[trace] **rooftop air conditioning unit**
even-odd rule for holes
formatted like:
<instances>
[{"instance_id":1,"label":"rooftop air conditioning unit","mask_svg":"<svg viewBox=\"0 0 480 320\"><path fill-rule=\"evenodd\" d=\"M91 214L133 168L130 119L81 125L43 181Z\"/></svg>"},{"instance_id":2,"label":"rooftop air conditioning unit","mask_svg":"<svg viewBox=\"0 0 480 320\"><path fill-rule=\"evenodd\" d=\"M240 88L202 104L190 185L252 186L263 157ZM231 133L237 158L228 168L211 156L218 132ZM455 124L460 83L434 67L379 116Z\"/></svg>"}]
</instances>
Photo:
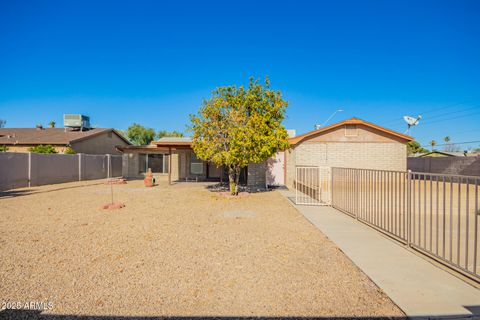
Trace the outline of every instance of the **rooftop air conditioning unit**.
<instances>
[{"instance_id":1,"label":"rooftop air conditioning unit","mask_svg":"<svg viewBox=\"0 0 480 320\"><path fill-rule=\"evenodd\" d=\"M86 129L90 129L90 119L88 116L77 114L64 114L64 127L80 129L81 130Z\"/></svg>"}]
</instances>

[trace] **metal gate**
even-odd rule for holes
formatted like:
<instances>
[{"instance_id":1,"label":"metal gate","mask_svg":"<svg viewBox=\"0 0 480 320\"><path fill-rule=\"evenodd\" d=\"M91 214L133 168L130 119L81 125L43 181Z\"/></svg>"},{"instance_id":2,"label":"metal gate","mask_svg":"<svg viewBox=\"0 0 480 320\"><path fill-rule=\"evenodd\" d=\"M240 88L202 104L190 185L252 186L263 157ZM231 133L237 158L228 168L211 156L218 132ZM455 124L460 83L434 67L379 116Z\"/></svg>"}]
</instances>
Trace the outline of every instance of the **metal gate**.
<instances>
[{"instance_id":1,"label":"metal gate","mask_svg":"<svg viewBox=\"0 0 480 320\"><path fill-rule=\"evenodd\" d=\"M296 171L294 184L295 190L295 203L298 205L317 205L319 206L331 204L331 167L296 166Z\"/></svg>"}]
</instances>

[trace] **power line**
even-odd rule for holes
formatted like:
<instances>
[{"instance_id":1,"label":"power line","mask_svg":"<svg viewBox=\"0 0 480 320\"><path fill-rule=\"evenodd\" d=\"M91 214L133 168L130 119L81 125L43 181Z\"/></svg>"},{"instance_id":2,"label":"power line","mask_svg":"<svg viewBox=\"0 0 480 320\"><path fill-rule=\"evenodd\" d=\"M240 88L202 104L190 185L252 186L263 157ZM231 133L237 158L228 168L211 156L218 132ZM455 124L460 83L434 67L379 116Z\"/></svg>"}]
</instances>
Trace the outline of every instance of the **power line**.
<instances>
[{"instance_id":1,"label":"power line","mask_svg":"<svg viewBox=\"0 0 480 320\"><path fill-rule=\"evenodd\" d=\"M478 111L478 106L474 106L472 107L460 110L450 112L441 114L435 115L431 117L429 117L423 120L429 120L443 117L444 116L449 116L453 114L461 113L472 110L473 109L477 109Z\"/></svg>"},{"instance_id":2,"label":"power line","mask_svg":"<svg viewBox=\"0 0 480 320\"><path fill-rule=\"evenodd\" d=\"M423 125L424 126L425 126L441 122L448 121L455 119L457 119L467 117L471 117L469 116L480 114L480 110L479 112L475 112L470 114L462 115L454 117L451 117L443 119L439 119L431 121L424 122Z\"/></svg>"},{"instance_id":3,"label":"power line","mask_svg":"<svg viewBox=\"0 0 480 320\"><path fill-rule=\"evenodd\" d=\"M463 101L465 102L456 103L452 104L437 108L427 110L427 111L419 112L416 114L422 115L431 113L436 111L440 111L458 106L469 102ZM400 118L390 121L386 122L385 125L396 122L403 119L402 117L398 117Z\"/></svg>"},{"instance_id":4,"label":"power line","mask_svg":"<svg viewBox=\"0 0 480 320\"><path fill-rule=\"evenodd\" d=\"M435 144L435 146L442 146L459 145L475 143L480 143L480 140L477 140L475 141L460 142L454 143L449 143L439 144ZM428 145L424 145L421 147L430 147L431 145L429 144Z\"/></svg>"}]
</instances>

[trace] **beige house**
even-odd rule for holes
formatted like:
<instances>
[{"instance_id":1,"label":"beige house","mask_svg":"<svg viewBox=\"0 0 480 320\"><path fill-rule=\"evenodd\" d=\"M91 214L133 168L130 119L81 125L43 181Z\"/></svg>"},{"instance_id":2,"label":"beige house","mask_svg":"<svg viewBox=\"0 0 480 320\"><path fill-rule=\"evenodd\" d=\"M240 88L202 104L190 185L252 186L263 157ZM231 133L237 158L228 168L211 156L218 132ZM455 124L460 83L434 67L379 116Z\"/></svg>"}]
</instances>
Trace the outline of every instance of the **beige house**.
<instances>
[{"instance_id":1,"label":"beige house","mask_svg":"<svg viewBox=\"0 0 480 320\"><path fill-rule=\"evenodd\" d=\"M126 146L131 144L127 139L113 129L109 128L104 128L84 129L84 130L68 128L44 128L40 126L36 128L0 128L0 146L6 145L9 152L29 152L29 148L38 145L52 145L58 153L63 153L67 147L71 147L76 153L95 154L120 154L116 146Z\"/></svg>"},{"instance_id":2,"label":"beige house","mask_svg":"<svg viewBox=\"0 0 480 320\"><path fill-rule=\"evenodd\" d=\"M347 120L294 137L289 139L290 149L285 152L285 178L287 186L292 186L295 178L295 167L300 166L339 167L373 169L407 171L407 154L406 143L414 139L405 135L356 118L352 118Z\"/></svg>"},{"instance_id":3,"label":"beige house","mask_svg":"<svg viewBox=\"0 0 480 320\"><path fill-rule=\"evenodd\" d=\"M261 163L250 165L242 171L241 181L251 187L260 188L269 185L282 185L293 186L296 166L339 167L364 168L405 171L407 154L406 143L414 139L410 137L356 118L352 118L302 135L290 138L290 148ZM140 178L150 168L157 179L171 182L180 181L226 181L228 177L224 169L208 162L198 159L191 148L191 138L183 138L165 137L146 146L124 146L119 148L123 153L123 173L124 177Z\"/></svg>"}]
</instances>

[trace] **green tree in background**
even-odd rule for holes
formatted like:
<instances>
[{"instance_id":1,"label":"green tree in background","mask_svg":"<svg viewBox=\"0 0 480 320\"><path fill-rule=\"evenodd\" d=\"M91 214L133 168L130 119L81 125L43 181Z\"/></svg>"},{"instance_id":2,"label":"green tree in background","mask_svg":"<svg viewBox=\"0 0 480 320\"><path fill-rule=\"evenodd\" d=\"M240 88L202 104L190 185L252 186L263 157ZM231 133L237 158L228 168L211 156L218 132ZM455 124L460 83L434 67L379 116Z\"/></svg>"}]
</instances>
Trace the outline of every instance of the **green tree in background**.
<instances>
[{"instance_id":1,"label":"green tree in background","mask_svg":"<svg viewBox=\"0 0 480 320\"><path fill-rule=\"evenodd\" d=\"M53 146L51 145L37 145L29 148L28 151L36 153L50 154L57 153L57 152Z\"/></svg>"},{"instance_id":2,"label":"green tree in background","mask_svg":"<svg viewBox=\"0 0 480 320\"><path fill-rule=\"evenodd\" d=\"M161 130L157 132L157 138L159 139L163 137L184 137L184 134L175 130L170 132L165 130Z\"/></svg>"},{"instance_id":3,"label":"green tree in background","mask_svg":"<svg viewBox=\"0 0 480 320\"><path fill-rule=\"evenodd\" d=\"M3 146L0 146L0 152L6 152L10 149L5 145L1 145Z\"/></svg>"},{"instance_id":4,"label":"green tree in background","mask_svg":"<svg viewBox=\"0 0 480 320\"><path fill-rule=\"evenodd\" d=\"M410 157L410 155L426 153L428 152L428 150L422 147L418 141L411 141L407 143L407 153Z\"/></svg>"},{"instance_id":5,"label":"green tree in background","mask_svg":"<svg viewBox=\"0 0 480 320\"><path fill-rule=\"evenodd\" d=\"M155 137L155 133L154 129L150 128L147 128L141 125L135 123L128 127L128 128L126 132L126 135L129 140L135 145L146 145L153 141Z\"/></svg>"},{"instance_id":6,"label":"green tree in background","mask_svg":"<svg viewBox=\"0 0 480 320\"><path fill-rule=\"evenodd\" d=\"M75 150L73 148L69 147L68 147L64 150L64 154L76 154Z\"/></svg>"},{"instance_id":7,"label":"green tree in background","mask_svg":"<svg viewBox=\"0 0 480 320\"><path fill-rule=\"evenodd\" d=\"M428 143L432 146L431 147L432 152L434 150L434 146L438 143L434 140L433 140Z\"/></svg>"},{"instance_id":8,"label":"green tree in background","mask_svg":"<svg viewBox=\"0 0 480 320\"><path fill-rule=\"evenodd\" d=\"M197 156L204 161L211 161L218 166L223 165L228 169L230 190L232 195L238 195L238 185L241 169L252 163L258 163L267 159L279 151L288 147L287 133L282 123L288 103L282 99L281 92L270 89L270 84L267 76L264 86L251 77L248 88L233 86L222 87L213 91L212 96L209 100L205 100L197 115L191 115L191 130L193 134L193 140L192 147Z\"/></svg>"},{"instance_id":9,"label":"green tree in background","mask_svg":"<svg viewBox=\"0 0 480 320\"><path fill-rule=\"evenodd\" d=\"M452 150L450 143L449 145L450 140L451 140L449 136L445 136L447 137L444 137L444 143L445 141L444 150L448 152L448 151L452 151L451 148Z\"/></svg>"},{"instance_id":10,"label":"green tree in background","mask_svg":"<svg viewBox=\"0 0 480 320\"><path fill-rule=\"evenodd\" d=\"M52 121L49 122L50 129L51 128L55 128L56 122L52 120Z\"/></svg>"}]
</instances>

